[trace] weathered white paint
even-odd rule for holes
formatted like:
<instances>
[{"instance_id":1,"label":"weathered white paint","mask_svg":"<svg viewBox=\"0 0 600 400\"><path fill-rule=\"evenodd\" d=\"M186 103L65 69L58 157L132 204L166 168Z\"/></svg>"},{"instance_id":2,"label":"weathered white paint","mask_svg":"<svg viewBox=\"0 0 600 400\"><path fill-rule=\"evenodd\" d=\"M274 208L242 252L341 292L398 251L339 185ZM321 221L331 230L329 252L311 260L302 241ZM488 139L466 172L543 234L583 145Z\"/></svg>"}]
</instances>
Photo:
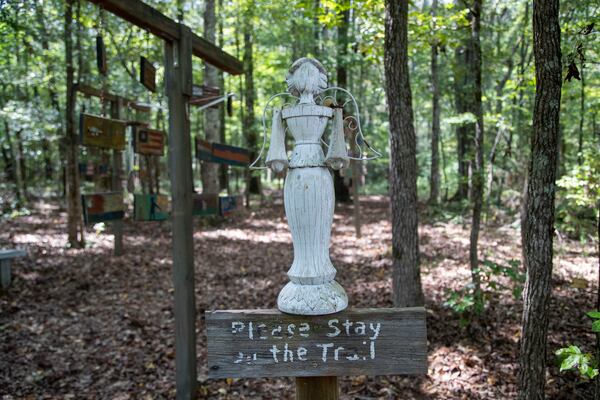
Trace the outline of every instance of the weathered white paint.
<instances>
[{"instance_id":1,"label":"weathered white paint","mask_svg":"<svg viewBox=\"0 0 600 400\"><path fill-rule=\"evenodd\" d=\"M326 72L317 60L300 59L293 64L287 77L288 89L291 94L300 98L298 104L273 113L270 148L267 157L267 165L278 173L289 166L284 188L285 209L292 236L294 249L294 261L288 273L290 281L281 291L278 298L278 308L283 312L302 315L320 315L338 312L346 308L349 303L345 291L335 280L336 270L330 261L329 247L335 200L331 173L326 166L344 167L343 158L347 156L344 142L330 148L334 153L327 164L321 145L321 137L334 112L331 108L315 104L315 97L328 87ZM295 141L291 158L288 162L285 149L285 123ZM339 127L343 122L340 109L339 118Z\"/></svg>"}]
</instances>

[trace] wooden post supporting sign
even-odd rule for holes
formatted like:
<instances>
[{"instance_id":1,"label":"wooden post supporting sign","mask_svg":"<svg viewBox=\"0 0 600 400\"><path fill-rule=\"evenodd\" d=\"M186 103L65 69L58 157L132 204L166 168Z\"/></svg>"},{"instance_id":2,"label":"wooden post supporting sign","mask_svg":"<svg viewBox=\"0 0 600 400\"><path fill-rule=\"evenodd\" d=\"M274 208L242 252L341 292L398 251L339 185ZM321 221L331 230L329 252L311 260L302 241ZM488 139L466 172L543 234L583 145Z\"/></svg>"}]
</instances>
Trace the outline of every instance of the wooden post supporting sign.
<instances>
[{"instance_id":1,"label":"wooden post supporting sign","mask_svg":"<svg viewBox=\"0 0 600 400\"><path fill-rule=\"evenodd\" d=\"M177 399L194 399L196 390L196 347L195 324L196 311L195 305L192 201L193 188L192 184L190 124L187 108L187 101L191 93L191 77L192 73L191 62L191 33L189 28L180 24L180 39L172 42L165 42L165 67L169 112L169 156L172 198L172 232L173 273L175 305L175 338Z\"/></svg>"}]
</instances>

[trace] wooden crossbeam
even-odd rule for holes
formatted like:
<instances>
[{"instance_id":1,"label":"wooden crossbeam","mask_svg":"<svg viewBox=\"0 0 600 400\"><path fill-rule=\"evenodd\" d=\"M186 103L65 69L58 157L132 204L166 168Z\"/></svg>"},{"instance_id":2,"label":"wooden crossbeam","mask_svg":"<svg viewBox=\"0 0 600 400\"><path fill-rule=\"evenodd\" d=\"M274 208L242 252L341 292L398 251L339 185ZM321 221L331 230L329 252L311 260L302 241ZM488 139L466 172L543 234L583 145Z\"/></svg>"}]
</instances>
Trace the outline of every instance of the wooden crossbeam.
<instances>
[{"instance_id":1,"label":"wooden crossbeam","mask_svg":"<svg viewBox=\"0 0 600 400\"><path fill-rule=\"evenodd\" d=\"M179 24L152 7L139 0L88 0L123 19L169 42L175 41L179 39ZM231 74L237 75L243 73L243 65L239 60L225 52L217 46L198 36L192 32L191 43L192 41L192 54L202 59L218 68Z\"/></svg>"},{"instance_id":2,"label":"wooden crossbeam","mask_svg":"<svg viewBox=\"0 0 600 400\"><path fill-rule=\"evenodd\" d=\"M120 99L123 106L130 107L138 111L147 112L151 111L151 106L148 104L141 103L109 92L105 92L92 86L84 84L76 83L73 87L75 91L80 93L88 97L90 96L95 97L109 101L115 103Z\"/></svg>"}]
</instances>

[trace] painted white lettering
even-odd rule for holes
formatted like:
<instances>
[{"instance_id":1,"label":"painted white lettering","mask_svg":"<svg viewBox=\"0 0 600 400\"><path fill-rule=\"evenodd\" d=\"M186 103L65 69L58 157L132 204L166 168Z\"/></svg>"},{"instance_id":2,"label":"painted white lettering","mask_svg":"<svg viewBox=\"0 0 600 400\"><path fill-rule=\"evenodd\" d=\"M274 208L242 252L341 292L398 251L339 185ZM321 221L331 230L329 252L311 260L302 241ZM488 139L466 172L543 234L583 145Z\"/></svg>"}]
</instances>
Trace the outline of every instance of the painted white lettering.
<instances>
[{"instance_id":1,"label":"painted white lettering","mask_svg":"<svg viewBox=\"0 0 600 400\"><path fill-rule=\"evenodd\" d=\"M259 335L259 339L262 340L266 340L267 338L267 336L263 336L262 333L262 332L266 330L266 325L262 323L257 326L257 332Z\"/></svg>"},{"instance_id":2,"label":"painted white lettering","mask_svg":"<svg viewBox=\"0 0 600 400\"><path fill-rule=\"evenodd\" d=\"M339 320L337 319L336 319L329 320L328 325L328 326L333 329L336 330L331 333L327 333L327 336L330 337L335 337L339 335L341 331L341 330L335 325L339 323Z\"/></svg>"},{"instance_id":3,"label":"painted white lettering","mask_svg":"<svg viewBox=\"0 0 600 400\"><path fill-rule=\"evenodd\" d=\"M278 359L277 354L281 351L277 348L276 344L275 346L274 344L270 350L271 354L272 353L275 363L278 363Z\"/></svg>"},{"instance_id":4,"label":"painted white lettering","mask_svg":"<svg viewBox=\"0 0 600 400\"><path fill-rule=\"evenodd\" d=\"M374 334L374 335L370 337L371 340L375 340L379 336L381 325L381 323L377 323L377 325L375 326L371 323L369 323L369 327Z\"/></svg>"},{"instance_id":5,"label":"painted white lettering","mask_svg":"<svg viewBox=\"0 0 600 400\"><path fill-rule=\"evenodd\" d=\"M370 357L371 359L375 359L375 341L371 341L370 344Z\"/></svg>"},{"instance_id":6,"label":"painted white lettering","mask_svg":"<svg viewBox=\"0 0 600 400\"><path fill-rule=\"evenodd\" d=\"M366 331L366 326L364 322L363 322L360 321L355 323L354 331L356 335L365 335Z\"/></svg>"},{"instance_id":7,"label":"painted white lettering","mask_svg":"<svg viewBox=\"0 0 600 400\"><path fill-rule=\"evenodd\" d=\"M295 324L289 324L287 330L289 339L290 338L292 338L294 336Z\"/></svg>"},{"instance_id":8,"label":"painted white lettering","mask_svg":"<svg viewBox=\"0 0 600 400\"><path fill-rule=\"evenodd\" d=\"M283 361L287 363L289 358L289 362L293 362L293 353L292 351L288 349L288 343L285 343L283 353Z\"/></svg>"},{"instance_id":9,"label":"painted white lettering","mask_svg":"<svg viewBox=\"0 0 600 400\"><path fill-rule=\"evenodd\" d=\"M328 348L331 348L335 345L332 343L328 343L326 344L318 344L315 346L323 348L322 349L322 359L324 363L325 361L326 363L327 359Z\"/></svg>"},{"instance_id":10,"label":"painted white lettering","mask_svg":"<svg viewBox=\"0 0 600 400\"><path fill-rule=\"evenodd\" d=\"M299 335L303 337L307 337L310 335L307 333L302 333L304 332L308 332L310 329L310 325L307 323L302 323L300 326L299 330L300 334Z\"/></svg>"},{"instance_id":11,"label":"painted white lettering","mask_svg":"<svg viewBox=\"0 0 600 400\"><path fill-rule=\"evenodd\" d=\"M339 352L342 350L344 350L344 348L340 346L341 347L337 347L334 352L334 360L338 361L339 359Z\"/></svg>"},{"instance_id":12,"label":"painted white lettering","mask_svg":"<svg viewBox=\"0 0 600 400\"><path fill-rule=\"evenodd\" d=\"M248 325L249 339L252 340L253 340L253 323L251 322L250 321Z\"/></svg>"},{"instance_id":13,"label":"painted white lettering","mask_svg":"<svg viewBox=\"0 0 600 400\"><path fill-rule=\"evenodd\" d=\"M356 354L355 354L351 356L346 356L346 359L350 361L354 361L359 360L359 356Z\"/></svg>"},{"instance_id":14,"label":"painted white lettering","mask_svg":"<svg viewBox=\"0 0 600 400\"><path fill-rule=\"evenodd\" d=\"M354 324L348 320L347 320L342 324L346 329L346 335L349 336L350 336L350 327Z\"/></svg>"},{"instance_id":15,"label":"painted white lettering","mask_svg":"<svg viewBox=\"0 0 600 400\"><path fill-rule=\"evenodd\" d=\"M280 334L282 330L282 327L280 326L278 326L272 330L271 335L274 338L278 339L282 339L283 337L280 335L275 335L277 334L275 333Z\"/></svg>"},{"instance_id":16,"label":"painted white lettering","mask_svg":"<svg viewBox=\"0 0 600 400\"><path fill-rule=\"evenodd\" d=\"M245 325L243 322L235 321L233 321L231 327L232 325L232 334L234 334L242 332L245 327Z\"/></svg>"},{"instance_id":17,"label":"painted white lettering","mask_svg":"<svg viewBox=\"0 0 600 400\"><path fill-rule=\"evenodd\" d=\"M236 364L243 362L244 358L244 354L241 352L240 353L239 351L238 356L236 360L234 360L235 365Z\"/></svg>"},{"instance_id":18,"label":"painted white lettering","mask_svg":"<svg viewBox=\"0 0 600 400\"><path fill-rule=\"evenodd\" d=\"M305 357L307 353L307 349L303 347L299 347L297 350L297 359L300 361L306 361L306 358L303 357Z\"/></svg>"}]
</instances>

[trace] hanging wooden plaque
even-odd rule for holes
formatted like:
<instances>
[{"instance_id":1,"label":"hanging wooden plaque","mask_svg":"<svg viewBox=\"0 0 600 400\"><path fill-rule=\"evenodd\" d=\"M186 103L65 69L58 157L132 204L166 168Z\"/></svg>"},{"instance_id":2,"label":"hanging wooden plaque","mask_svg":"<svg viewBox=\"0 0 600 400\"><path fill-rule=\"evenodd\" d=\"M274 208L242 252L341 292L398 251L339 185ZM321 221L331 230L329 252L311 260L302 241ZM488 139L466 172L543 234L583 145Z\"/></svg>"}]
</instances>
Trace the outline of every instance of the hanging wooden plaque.
<instances>
[{"instance_id":1,"label":"hanging wooden plaque","mask_svg":"<svg viewBox=\"0 0 600 400\"><path fill-rule=\"evenodd\" d=\"M127 125L125 121L107 118L89 114L80 114L80 136L81 144L85 146L90 146L118 150L125 150L125 133Z\"/></svg>"},{"instance_id":2,"label":"hanging wooden plaque","mask_svg":"<svg viewBox=\"0 0 600 400\"><path fill-rule=\"evenodd\" d=\"M156 69L152 63L144 57L142 55L140 58L140 82L149 90L156 93L156 85L155 81L156 77Z\"/></svg>"},{"instance_id":3,"label":"hanging wooden plaque","mask_svg":"<svg viewBox=\"0 0 600 400\"><path fill-rule=\"evenodd\" d=\"M212 162L212 143L209 142L200 138L196 138L196 156L198 160L203 161Z\"/></svg>"},{"instance_id":4,"label":"hanging wooden plaque","mask_svg":"<svg viewBox=\"0 0 600 400\"><path fill-rule=\"evenodd\" d=\"M134 194L134 220L139 221L160 221L168 219L170 206L168 197L164 195L150 194Z\"/></svg>"},{"instance_id":5,"label":"hanging wooden plaque","mask_svg":"<svg viewBox=\"0 0 600 400\"><path fill-rule=\"evenodd\" d=\"M102 36L98 35L96 38L96 51L97 65L99 73L105 76L107 75L107 66L106 51Z\"/></svg>"},{"instance_id":6,"label":"hanging wooden plaque","mask_svg":"<svg viewBox=\"0 0 600 400\"><path fill-rule=\"evenodd\" d=\"M221 216L226 216L230 215L238 210L241 203L241 196L220 196L219 199L219 212Z\"/></svg>"},{"instance_id":7,"label":"hanging wooden plaque","mask_svg":"<svg viewBox=\"0 0 600 400\"><path fill-rule=\"evenodd\" d=\"M92 224L104 221L119 220L124 218L124 211L123 194L120 192L108 192L106 193L99 193L82 195L82 199L84 216L84 220L86 224Z\"/></svg>"},{"instance_id":8,"label":"hanging wooden plaque","mask_svg":"<svg viewBox=\"0 0 600 400\"><path fill-rule=\"evenodd\" d=\"M165 132L158 130L150 129L145 127L137 126L134 131L134 136L133 141L134 151L139 154L154 155L164 156L165 136Z\"/></svg>"},{"instance_id":9,"label":"hanging wooden plaque","mask_svg":"<svg viewBox=\"0 0 600 400\"><path fill-rule=\"evenodd\" d=\"M223 164L226 164L234 166L240 166L244 167L248 166L251 161L251 152L248 150L243 148L217 143L212 143L212 162Z\"/></svg>"}]
</instances>

